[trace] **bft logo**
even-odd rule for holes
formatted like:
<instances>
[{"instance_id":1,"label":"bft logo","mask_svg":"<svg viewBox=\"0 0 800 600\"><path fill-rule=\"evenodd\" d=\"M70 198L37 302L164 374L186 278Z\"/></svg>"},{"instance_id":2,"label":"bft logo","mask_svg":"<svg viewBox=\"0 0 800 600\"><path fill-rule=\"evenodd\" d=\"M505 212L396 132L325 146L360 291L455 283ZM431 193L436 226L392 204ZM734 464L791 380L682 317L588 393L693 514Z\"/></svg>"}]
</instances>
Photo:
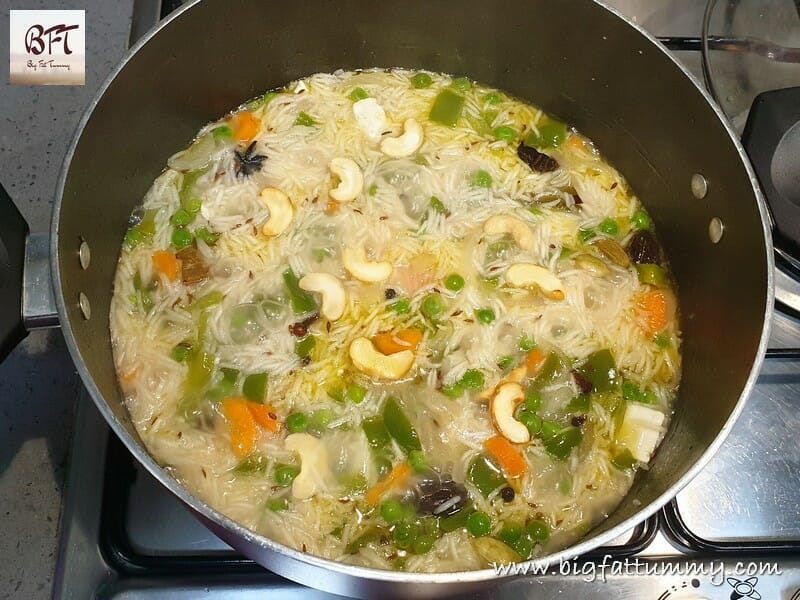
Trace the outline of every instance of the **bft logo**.
<instances>
[{"instance_id":1,"label":"bft logo","mask_svg":"<svg viewBox=\"0 0 800 600\"><path fill-rule=\"evenodd\" d=\"M34 84L83 85L85 81L85 10L10 10L10 80L12 84Z\"/></svg>"}]
</instances>

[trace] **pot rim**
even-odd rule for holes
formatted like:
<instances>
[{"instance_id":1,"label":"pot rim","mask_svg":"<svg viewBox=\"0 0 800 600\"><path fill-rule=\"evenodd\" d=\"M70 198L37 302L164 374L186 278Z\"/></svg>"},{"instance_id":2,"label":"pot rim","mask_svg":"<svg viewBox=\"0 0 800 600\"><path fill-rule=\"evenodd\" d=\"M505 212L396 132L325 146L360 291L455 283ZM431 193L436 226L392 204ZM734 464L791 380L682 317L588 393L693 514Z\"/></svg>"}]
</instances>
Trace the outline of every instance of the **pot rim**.
<instances>
[{"instance_id":1,"label":"pot rim","mask_svg":"<svg viewBox=\"0 0 800 600\"><path fill-rule=\"evenodd\" d=\"M51 225L51 270L56 274L53 283L60 323L70 353L82 380L99 411L122 442L151 475L195 512L247 542L311 566L375 582L430 584L447 584L496 581L515 575L500 576L492 567L479 570L439 573L407 573L350 565L304 553L249 530L205 503L165 472L144 447L131 436L106 402L83 361L69 317L60 276L59 219L71 161L84 128L95 108L113 81L137 52L170 23L203 0L192 0L171 13L137 41L104 81L82 115L63 162L57 185ZM578 542L558 552L519 564L531 563L537 566L555 564L572 559L596 548L622 535L658 511L680 491L702 470L728 437L754 386L765 356L774 309L774 257L768 209L752 166L738 138L720 108L690 71L681 63L649 32L615 8L600 0L590 0L623 21L651 43L687 77L713 110L735 147L750 181L760 217L767 259L767 293L762 330L756 357L738 400L718 435L692 467L664 493L621 523L609 530Z\"/></svg>"}]
</instances>

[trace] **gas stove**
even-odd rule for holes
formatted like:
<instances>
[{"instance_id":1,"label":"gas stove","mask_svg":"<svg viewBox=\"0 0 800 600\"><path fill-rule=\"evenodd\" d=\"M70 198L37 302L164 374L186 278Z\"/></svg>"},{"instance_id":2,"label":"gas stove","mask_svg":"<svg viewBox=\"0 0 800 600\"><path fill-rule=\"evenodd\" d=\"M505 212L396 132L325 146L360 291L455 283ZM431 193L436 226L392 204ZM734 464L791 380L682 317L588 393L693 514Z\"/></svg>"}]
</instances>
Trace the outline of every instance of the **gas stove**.
<instances>
[{"instance_id":1,"label":"gas stove","mask_svg":"<svg viewBox=\"0 0 800 600\"><path fill-rule=\"evenodd\" d=\"M800 345L800 321L795 307L800 307L800 286L790 265L777 273L779 305L773 320L769 351L757 383L729 438L704 470L660 512L609 545L573 561L552 565L546 573L531 572L510 578L487 593L473 598L590 598L598 600L761 599L800 600L800 448L800 353L794 347ZM235 552L201 525L178 500L141 468L105 424L85 390L79 398L62 521L61 538L53 594L54 598L194 599L198 597L230 599L266 595L274 599L337 598L279 577ZM611 3L631 15L649 14L646 24L655 34L670 35L669 44L697 75L701 72L697 41L682 34L696 35L702 6L674 0L675 9L660 29L649 2L620 0ZM133 40L176 6L141 0L135 3L132 36Z\"/></svg>"}]
</instances>

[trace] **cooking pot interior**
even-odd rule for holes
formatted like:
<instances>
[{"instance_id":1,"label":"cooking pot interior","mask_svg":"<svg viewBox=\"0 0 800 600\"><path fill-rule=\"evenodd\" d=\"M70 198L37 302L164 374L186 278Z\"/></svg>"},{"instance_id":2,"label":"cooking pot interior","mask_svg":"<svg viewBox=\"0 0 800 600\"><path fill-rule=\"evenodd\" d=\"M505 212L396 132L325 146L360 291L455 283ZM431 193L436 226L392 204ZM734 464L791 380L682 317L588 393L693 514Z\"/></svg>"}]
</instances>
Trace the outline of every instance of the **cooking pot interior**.
<instances>
[{"instance_id":1,"label":"cooking pot interior","mask_svg":"<svg viewBox=\"0 0 800 600\"><path fill-rule=\"evenodd\" d=\"M138 49L111 81L86 120L64 172L54 228L57 274L63 299L61 319L79 368L96 401L107 405L118 432L138 440L117 388L110 346L108 313L115 267L128 217L171 154L186 145L200 126L259 93L305 75L342 69L401 66L466 75L526 99L573 125L590 138L628 180L653 217L677 278L684 343L683 378L673 424L649 471L641 474L626 500L591 536L613 527L648 506L686 475L727 425L759 354L765 315L769 310L770 251L753 183L735 143L703 96L665 52L609 10L590 1L496 0L376 2L360 1L316 1L204 0L168 22ZM689 183L696 172L708 181L708 194L700 200L693 195ZM711 217L721 218L725 233L716 245L707 234ZM90 268L81 270L77 252L81 238L91 246ZM80 292L91 302L91 319L84 319L77 307Z\"/></svg>"}]
</instances>

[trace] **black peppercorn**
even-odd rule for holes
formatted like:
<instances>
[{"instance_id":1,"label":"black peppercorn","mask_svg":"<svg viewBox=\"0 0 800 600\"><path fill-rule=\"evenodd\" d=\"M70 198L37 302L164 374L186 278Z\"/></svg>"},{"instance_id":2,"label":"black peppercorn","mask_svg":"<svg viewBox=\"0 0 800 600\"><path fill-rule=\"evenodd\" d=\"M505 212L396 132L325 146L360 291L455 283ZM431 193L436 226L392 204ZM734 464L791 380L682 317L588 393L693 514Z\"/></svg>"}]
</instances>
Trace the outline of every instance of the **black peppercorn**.
<instances>
[{"instance_id":1,"label":"black peppercorn","mask_svg":"<svg viewBox=\"0 0 800 600\"><path fill-rule=\"evenodd\" d=\"M504 502L510 502L514 500L515 494L514 490L509 485L501 489L500 494Z\"/></svg>"},{"instance_id":2,"label":"black peppercorn","mask_svg":"<svg viewBox=\"0 0 800 600\"><path fill-rule=\"evenodd\" d=\"M384 293L385 299L387 300L391 300L395 298L397 294L396 292L397 291L392 288L387 288Z\"/></svg>"}]
</instances>

